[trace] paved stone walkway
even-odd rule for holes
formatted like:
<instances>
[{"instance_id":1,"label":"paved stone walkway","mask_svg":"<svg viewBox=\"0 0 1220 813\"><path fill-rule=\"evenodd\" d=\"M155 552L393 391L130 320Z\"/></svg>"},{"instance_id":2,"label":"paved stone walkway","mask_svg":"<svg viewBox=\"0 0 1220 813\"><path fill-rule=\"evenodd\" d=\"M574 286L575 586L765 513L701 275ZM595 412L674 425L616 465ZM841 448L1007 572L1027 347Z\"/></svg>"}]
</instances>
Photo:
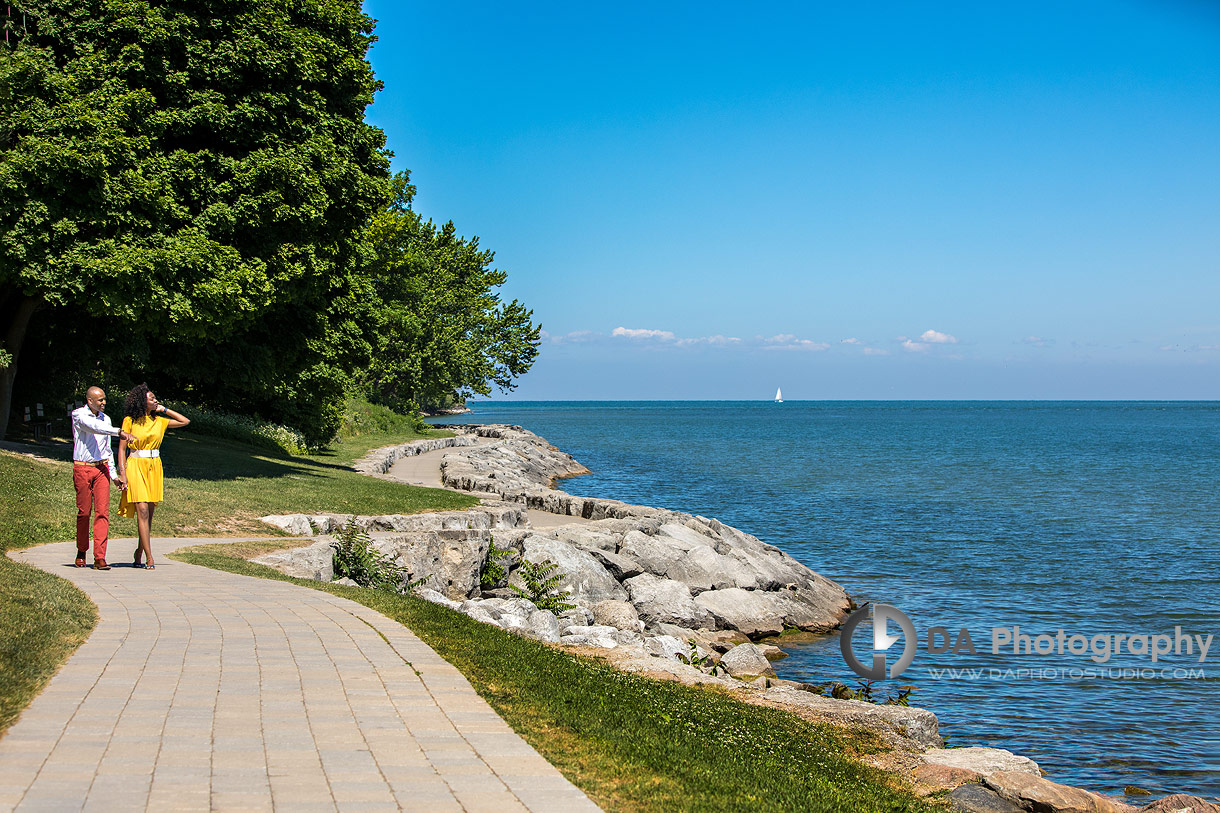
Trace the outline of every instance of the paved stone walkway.
<instances>
[{"instance_id":1,"label":"paved stone walkway","mask_svg":"<svg viewBox=\"0 0 1220 813\"><path fill-rule=\"evenodd\" d=\"M404 627L363 606L320 592L284 583L234 575L173 561L164 555L179 546L224 540L156 540L156 571L135 570L126 562L105 573L72 568L73 544L42 545L13 556L73 581L100 607L100 622L95 630L0 742L0 810L343 810L592 811L598 808L510 729L473 690L463 676ZM114 560L122 561L135 542L119 539L110 543Z\"/></svg>"}]
</instances>

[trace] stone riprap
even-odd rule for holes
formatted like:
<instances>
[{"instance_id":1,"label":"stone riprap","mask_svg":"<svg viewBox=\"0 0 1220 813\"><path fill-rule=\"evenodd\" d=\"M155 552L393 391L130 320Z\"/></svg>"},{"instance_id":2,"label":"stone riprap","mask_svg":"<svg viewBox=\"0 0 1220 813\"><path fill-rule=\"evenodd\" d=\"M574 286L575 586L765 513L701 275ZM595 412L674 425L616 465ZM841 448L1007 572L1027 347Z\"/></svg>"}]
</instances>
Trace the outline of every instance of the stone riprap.
<instances>
[{"instance_id":1,"label":"stone riprap","mask_svg":"<svg viewBox=\"0 0 1220 813\"><path fill-rule=\"evenodd\" d=\"M499 497L474 510L405 516L354 517L337 514L267 516L263 521L299 535L331 534L353 519L359 527L375 534L375 548L405 569L411 579L428 578L426 585L452 600L479 599L483 593L478 579L493 538L499 549L509 549L507 585L524 588L519 569L521 558L535 563L554 562L572 602L586 608L606 601L629 602L637 614L623 630L636 634L634 620L642 621L654 635L665 624L688 630L732 630L755 639L779 633L786 627L822 632L839 626L851 605L843 589L776 548L716 520L645 506L567 495L552 488L557 479L587 472L585 467L538 436L517 426L449 426L455 437L425 440L378 450L360 461L355 468L383 474L396 459L446 448L440 467L445 487ZM259 562L311 578L326 578L324 545L313 545L299 552L276 553ZM545 530L528 528L525 507L594 520L586 525L567 525Z\"/></svg>"},{"instance_id":2,"label":"stone riprap","mask_svg":"<svg viewBox=\"0 0 1220 813\"><path fill-rule=\"evenodd\" d=\"M619 613L630 632L640 620L654 633L666 624L686 630L731 630L755 638L773 635L788 627L821 632L837 627L846 615L850 604L843 589L773 547L716 521L675 512L659 512L657 516L604 520L588 525L536 530L525 527L524 511L515 505L499 504L464 511L402 516L355 517L325 514L267 517L263 520L282 528L336 531L350 520L371 533L374 548L402 568L410 580L427 579L425 585L453 600L482 598L480 579L492 542L510 554L501 562L508 570L507 584L525 589L519 565L522 558L534 563L553 562L562 578L558 588L569 593L571 602L589 609L606 601L630 604L636 617ZM255 560L295 576L327 580L334 576L327 559L333 537L326 535L310 546L266 555Z\"/></svg>"},{"instance_id":3,"label":"stone riprap","mask_svg":"<svg viewBox=\"0 0 1220 813\"><path fill-rule=\"evenodd\" d=\"M452 425L445 428L456 433L454 440L473 436L494 442L450 445L464 447L443 455L441 464L442 482L444 486L462 491L495 494L511 502L526 503L526 494L552 491L557 479L590 473L587 468L537 435L518 426L498 425ZM554 513L570 514L566 510Z\"/></svg>"},{"instance_id":4,"label":"stone riprap","mask_svg":"<svg viewBox=\"0 0 1220 813\"><path fill-rule=\"evenodd\" d=\"M331 513L272 515L260 517L261 521L295 536L333 535L352 521L364 532L395 531L408 533L475 529L489 531L527 527L525 511L516 505L484 505L479 508L464 511L438 512L404 515L359 515Z\"/></svg>"}]
</instances>

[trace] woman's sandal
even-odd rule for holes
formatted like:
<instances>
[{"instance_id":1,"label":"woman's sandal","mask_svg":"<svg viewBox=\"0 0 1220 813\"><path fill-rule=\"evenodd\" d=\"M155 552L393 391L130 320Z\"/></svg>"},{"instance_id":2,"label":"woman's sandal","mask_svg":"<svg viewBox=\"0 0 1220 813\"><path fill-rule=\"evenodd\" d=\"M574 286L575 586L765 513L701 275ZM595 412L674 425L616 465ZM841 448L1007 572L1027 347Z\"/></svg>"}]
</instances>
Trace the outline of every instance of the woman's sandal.
<instances>
[{"instance_id":1,"label":"woman's sandal","mask_svg":"<svg viewBox=\"0 0 1220 813\"><path fill-rule=\"evenodd\" d=\"M133 565L132 565L134 569L146 569L146 567L140 560L140 553L137 552L133 558Z\"/></svg>"},{"instance_id":2,"label":"woman's sandal","mask_svg":"<svg viewBox=\"0 0 1220 813\"><path fill-rule=\"evenodd\" d=\"M150 564L143 565L143 569L150 570L155 569L155 564L150 563Z\"/></svg>"}]
</instances>

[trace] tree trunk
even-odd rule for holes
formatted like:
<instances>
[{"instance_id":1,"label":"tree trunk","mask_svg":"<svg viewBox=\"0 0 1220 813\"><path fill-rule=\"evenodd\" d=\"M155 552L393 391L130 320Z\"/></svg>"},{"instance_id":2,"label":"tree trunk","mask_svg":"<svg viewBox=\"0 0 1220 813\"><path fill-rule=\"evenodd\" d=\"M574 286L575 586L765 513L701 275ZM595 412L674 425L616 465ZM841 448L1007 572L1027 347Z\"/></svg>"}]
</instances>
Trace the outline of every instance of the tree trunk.
<instances>
[{"instance_id":1,"label":"tree trunk","mask_svg":"<svg viewBox=\"0 0 1220 813\"><path fill-rule=\"evenodd\" d=\"M18 360L31 317L43 301L42 296L24 296L17 306L16 311L7 327L4 342L4 348L12 357L6 368L0 368L0 438L6 433L11 412L11 405L13 386L17 371Z\"/></svg>"}]
</instances>

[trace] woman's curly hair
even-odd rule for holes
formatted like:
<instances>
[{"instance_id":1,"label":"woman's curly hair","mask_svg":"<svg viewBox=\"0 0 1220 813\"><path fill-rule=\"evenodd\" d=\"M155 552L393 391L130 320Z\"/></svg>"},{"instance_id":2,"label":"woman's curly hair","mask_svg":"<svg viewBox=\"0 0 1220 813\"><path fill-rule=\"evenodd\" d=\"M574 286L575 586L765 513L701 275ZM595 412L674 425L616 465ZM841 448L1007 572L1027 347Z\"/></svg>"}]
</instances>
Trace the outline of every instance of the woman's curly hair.
<instances>
[{"instance_id":1,"label":"woman's curly hair","mask_svg":"<svg viewBox=\"0 0 1220 813\"><path fill-rule=\"evenodd\" d=\"M125 416L131 418L133 424L142 422L148 414L147 403L147 396L150 390L146 382L136 386L127 394L125 404Z\"/></svg>"}]
</instances>

